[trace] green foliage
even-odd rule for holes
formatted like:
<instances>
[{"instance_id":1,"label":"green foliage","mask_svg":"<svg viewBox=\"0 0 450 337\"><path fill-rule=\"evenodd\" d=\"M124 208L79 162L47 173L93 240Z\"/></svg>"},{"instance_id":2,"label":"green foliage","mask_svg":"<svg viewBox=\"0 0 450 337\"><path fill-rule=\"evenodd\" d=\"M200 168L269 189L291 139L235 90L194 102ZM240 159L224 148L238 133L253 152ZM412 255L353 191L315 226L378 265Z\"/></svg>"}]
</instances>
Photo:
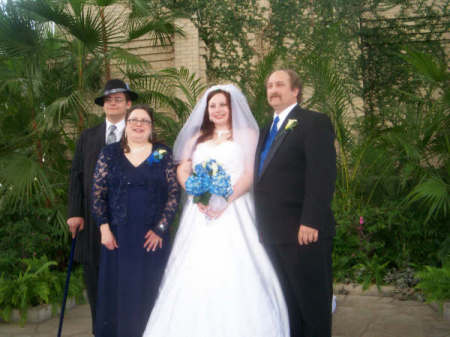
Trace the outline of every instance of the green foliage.
<instances>
[{"instance_id":1,"label":"green foliage","mask_svg":"<svg viewBox=\"0 0 450 337\"><path fill-rule=\"evenodd\" d=\"M416 288L421 289L424 293L428 302L432 302L435 301L442 304L445 300L446 301L450 300L450 263L448 263L441 268L426 266L424 270L416 274L420 281Z\"/></svg>"},{"instance_id":2,"label":"green foliage","mask_svg":"<svg viewBox=\"0 0 450 337\"><path fill-rule=\"evenodd\" d=\"M252 107L252 111L255 118L260 125L265 125L271 117L267 112L270 108L267 101L266 96L265 80L274 69L279 56L274 51L265 56L257 63L254 71L248 76L248 81L242 89L248 100L250 106Z\"/></svg>"},{"instance_id":3,"label":"green foliage","mask_svg":"<svg viewBox=\"0 0 450 337\"><path fill-rule=\"evenodd\" d=\"M0 275L0 314L3 319L7 321L9 320L13 309L19 309L21 316L21 324L25 324L27 317L27 308L41 304L47 304L51 303L55 304L61 301L64 289L65 277L65 273L56 271L51 268L57 264L55 261L49 261L46 256L38 258L21 259L19 265L15 267L20 270L17 274L10 275L2 273ZM83 285L82 278L79 272L75 272L72 276L69 288L69 297L77 296L78 298L82 295Z\"/></svg>"},{"instance_id":4,"label":"green foliage","mask_svg":"<svg viewBox=\"0 0 450 337\"><path fill-rule=\"evenodd\" d=\"M0 272L12 275L16 272L17 262L23 259L29 259L45 255L50 257L59 264L59 269L63 270L68 253L68 238L66 228L62 228L58 227L56 218L58 213L54 210L45 208L37 208L31 211L19 213L13 210L6 211L2 212L2 224L0 227Z\"/></svg>"},{"instance_id":5,"label":"green foliage","mask_svg":"<svg viewBox=\"0 0 450 337\"><path fill-rule=\"evenodd\" d=\"M159 24L144 29L147 34L155 33L160 41L168 39L178 29L172 24L173 17L169 12L148 7L141 1L129 1L132 11L122 20L124 12L105 11L106 7L113 5L114 1L100 2L95 5L90 1L21 0L0 8L0 74L4 75L0 90L0 211L12 209L20 213L32 208L53 208L56 212L57 226L66 228L65 219L66 189L70 167L70 154L74 149L76 139L82 130L99 122L100 118L92 112L93 98L102 86L104 79L110 77L110 63L114 61L118 70L131 80L133 86L141 95L141 102L146 102L157 108L173 109L181 117L188 115L189 104L175 96L176 88L192 95L188 99L192 102L197 96L202 87L197 79L184 70L151 71L149 64L138 57L120 48L117 44L130 41L123 36L128 36L133 22L139 19L151 24L155 19ZM164 135L170 143L179 129L173 122L170 129ZM159 127L168 126L167 118L161 115ZM56 25L54 34L50 28L52 24ZM164 26L165 30L157 27Z\"/></svg>"},{"instance_id":6,"label":"green foliage","mask_svg":"<svg viewBox=\"0 0 450 337\"><path fill-rule=\"evenodd\" d=\"M228 0L216 1L207 0L185 1L165 1L160 3L190 18L198 28L201 39L205 42L208 48L208 52L205 58L207 66L207 75L210 82L217 82L223 80L240 79L243 88L252 75L254 70L255 52L254 43L248 39L248 33L252 34L257 40L262 34L266 20L264 16L267 9L261 8L257 0L237 1Z\"/></svg>"},{"instance_id":7,"label":"green foliage","mask_svg":"<svg viewBox=\"0 0 450 337\"><path fill-rule=\"evenodd\" d=\"M150 104L157 112L156 125L163 139L171 145L181 125L178 120L185 120L203 87L199 80L185 69L168 69L158 72L152 71L150 64L120 46L146 34L156 43L170 44L173 34L183 33L173 24L174 14L153 2L138 0L122 1L60 0L18 0L0 6L0 151L0 213L2 220L0 227L0 314L7 319L14 307L22 312L22 324L26 319L26 309L30 306L45 303L56 303L61 301L70 240L66 220L67 190L72 156L77 138L84 129L99 123L103 119L94 108L93 100L111 74L111 64L140 95L140 102ZM81 295L83 287L80 272L76 270L71 281L70 295ZM109 6L120 4L123 11L111 11ZM174 114L167 116L160 111L174 110ZM179 90L187 98L181 99L175 95Z\"/></svg>"},{"instance_id":8,"label":"green foliage","mask_svg":"<svg viewBox=\"0 0 450 337\"><path fill-rule=\"evenodd\" d=\"M438 257L442 264L440 267L431 266L427 266L415 275L419 279L419 283L415 286L424 293L425 297L428 302L436 302L442 305L443 302L450 300L450 235L448 235L445 241L441 245L441 247L438 253Z\"/></svg>"},{"instance_id":9,"label":"green foliage","mask_svg":"<svg viewBox=\"0 0 450 337\"><path fill-rule=\"evenodd\" d=\"M182 67L182 69L168 68L156 73L147 74L133 73L129 74L133 87L142 88L140 99L151 104L156 110L155 121L158 137L161 138L171 146L174 142L178 133L194 107L200 95L204 91L205 86L195 75L190 73L187 69ZM180 94L183 98L178 97Z\"/></svg>"},{"instance_id":10,"label":"green foliage","mask_svg":"<svg viewBox=\"0 0 450 337\"><path fill-rule=\"evenodd\" d=\"M417 185L414 188L411 192L407 197L410 201L412 203L422 200L422 204L429 209L426 220L427 222L431 216L439 212L442 212L444 216L447 216L450 205L450 195L449 197L450 186L439 176L435 176L433 177L425 178Z\"/></svg>"},{"instance_id":11,"label":"green foliage","mask_svg":"<svg viewBox=\"0 0 450 337\"><path fill-rule=\"evenodd\" d=\"M378 287L381 283L382 284L389 262L385 262L384 259L379 257L375 253L371 258L366 260L362 263L358 264L354 266L356 279L360 283L362 283L364 290L367 290L371 284L375 283Z\"/></svg>"}]
</instances>

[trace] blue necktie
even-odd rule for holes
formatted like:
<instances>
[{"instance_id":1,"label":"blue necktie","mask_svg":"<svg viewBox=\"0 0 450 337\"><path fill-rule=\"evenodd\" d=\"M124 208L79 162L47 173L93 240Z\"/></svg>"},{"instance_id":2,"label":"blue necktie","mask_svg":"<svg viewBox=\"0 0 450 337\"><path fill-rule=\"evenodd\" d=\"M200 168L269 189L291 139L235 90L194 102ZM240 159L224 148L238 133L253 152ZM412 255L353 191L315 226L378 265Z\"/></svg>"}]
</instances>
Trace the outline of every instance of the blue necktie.
<instances>
[{"instance_id":1,"label":"blue necktie","mask_svg":"<svg viewBox=\"0 0 450 337\"><path fill-rule=\"evenodd\" d=\"M279 121L279 117L277 116L273 119L273 124L270 130L269 134L267 138L260 156L260 161L258 171L258 176L261 175L262 170L264 162L277 133L277 125Z\"/></svg>"}]
</instances>

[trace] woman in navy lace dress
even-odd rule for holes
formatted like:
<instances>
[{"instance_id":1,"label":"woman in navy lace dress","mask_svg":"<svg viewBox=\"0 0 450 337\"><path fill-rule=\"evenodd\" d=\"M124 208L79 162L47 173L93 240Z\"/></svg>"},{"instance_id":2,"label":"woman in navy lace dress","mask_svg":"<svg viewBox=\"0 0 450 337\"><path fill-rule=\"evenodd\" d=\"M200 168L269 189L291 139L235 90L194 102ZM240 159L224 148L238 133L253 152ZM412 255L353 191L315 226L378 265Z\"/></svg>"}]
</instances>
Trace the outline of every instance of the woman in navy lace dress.
<instances>
[{"instance_id":1,"label":"woman in navy lace dress","mask_svg":"<svg viewBox=\"0 0 450 337\"><path fill-rule=\"evenodd\" d=\"M93 210L100 228L102 248L99 271L99 283L95 331L96 337L141 337L154 303L169 251L168 247L169 241L168 230L177 210L179 198L179 186L176 179L176 169L172 161L172 155L169 148L154 141L152 109L144 105L131 107L125 118L126 128L121 142L106 146L100 154L94 175L93 198Z\"/></svg>"}]
</instances>

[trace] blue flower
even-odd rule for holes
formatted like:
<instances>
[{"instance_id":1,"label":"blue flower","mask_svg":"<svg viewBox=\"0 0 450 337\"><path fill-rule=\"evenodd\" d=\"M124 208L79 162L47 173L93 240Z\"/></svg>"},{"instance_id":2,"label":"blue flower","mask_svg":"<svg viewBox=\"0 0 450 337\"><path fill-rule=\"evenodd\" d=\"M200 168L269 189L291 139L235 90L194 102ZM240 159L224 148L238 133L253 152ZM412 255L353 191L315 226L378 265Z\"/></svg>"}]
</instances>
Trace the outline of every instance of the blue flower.
<instances>
[{"instance_id":1,"label":"blue flower","mask_svg":"<svg viewBox=\"0 0 450 337\"><path fill-rule=\"evenodd\" d=\"M193 174L197 176L209 176L208 171L206 167L206 164L205 166L201 163L202 164L198 164L194 167L194 171Z\"/></svg>"},{"instance_id":2,"label":"blue flower","mask_svg":"<svg viewBox=\"0 0 450 337\"><path fill-rule=\"evenodd\" d=\"M209 193L224 197L226 199L232 194L233 190L232 191L230 176L223 173L221 173L212 177L210 186L209 187Z\"/></svg>"},{"instance_id":3,"label":"blue flower","mask_svg":"<svg viewBox=\"0 0 450 337\"><path fill-rule=\"evenodd\" d=\"M199 196L203 194L208 191L210 184L211 184L209 176L203 176L205 175L199 176L191 175L186 181L185 185L186 189L186 192L194 196Z\"/></svg>"},{"instance_id":4,"label":"blue flower","mask_svg":"<svg viewBox=\"0 0 450 337\"><path fill-rule=\"evenodd\" d=\"M159 163L163 158L167 152L167 150L163 149L158 149L153 152L147 160L150 166L154 163Z\"/></svg>"},{"instance_id":5,"label":"blue flower","mask_svg":"<svg viewBox=\"0 0 450 337\"><path fill-rule=\"evenodd\" d=\"M189 176L185 184L186 192L194 196L194 202L201 202L207 204L211 195L216 195L224 197L226 200L233 192L230 176L226 173L222 166L213 159L194 165L193 174Z\"/></svg>"}]
</instances>

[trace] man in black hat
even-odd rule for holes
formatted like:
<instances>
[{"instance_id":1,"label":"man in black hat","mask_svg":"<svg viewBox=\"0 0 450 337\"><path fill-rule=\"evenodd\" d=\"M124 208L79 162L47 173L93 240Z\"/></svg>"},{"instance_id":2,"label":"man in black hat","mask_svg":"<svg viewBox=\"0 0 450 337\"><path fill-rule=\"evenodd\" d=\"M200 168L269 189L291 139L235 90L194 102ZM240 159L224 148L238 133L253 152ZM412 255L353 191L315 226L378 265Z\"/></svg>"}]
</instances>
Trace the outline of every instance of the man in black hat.
<instances>
[{"instance_id":1,"label":"man in black hat","mask_svg":"<svg viewBox=\"0 0 450 337\"><path fill-rule=\"evenodd\" d=\"M92 179L99 153L104 146L120 140L125 127L124 119L127 109L131 107L131 102L137 99L138 95L129 89L128 85L118 78L107 81L102 95L94 100L96 104L103 107L105 114L105 122L82 132L78 141L72 164L68 201L68 225L73 238L78 228L79 231L74 259L83 265L84 279L91 311L92 322L95 322L95 311L97 290L98 268L100 249L100 238L99 231L91 214L91 201Z\"/></svg>"}]
</instances>

